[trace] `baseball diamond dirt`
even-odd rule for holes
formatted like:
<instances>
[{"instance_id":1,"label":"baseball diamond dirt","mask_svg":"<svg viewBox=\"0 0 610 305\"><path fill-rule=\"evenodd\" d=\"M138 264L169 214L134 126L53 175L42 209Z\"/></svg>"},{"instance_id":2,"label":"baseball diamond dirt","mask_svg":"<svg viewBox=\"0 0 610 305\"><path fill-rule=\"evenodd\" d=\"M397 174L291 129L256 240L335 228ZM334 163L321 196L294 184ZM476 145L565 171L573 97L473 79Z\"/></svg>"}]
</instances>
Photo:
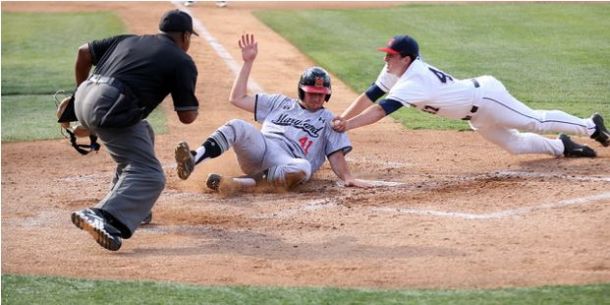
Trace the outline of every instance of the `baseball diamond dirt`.
<instances>
[{"instance_id":1,"label":"baseball diamond dirt","mask_svg":"<svg viewBox=\"0 0 610 305\"><path fill-rule=\"evenodd\" d=\"M190 52L199 69L197 92L201 102L200 119L191 125L180 125L168 101L161 105L167 113L169 133L156 137L156 151L167 175L167 187L154 208L153 224L141 228L117 253L104 250L70 222L70 212L96 204L106 193L115 165L106 152L84 156L75 153L65 140L12 143L2 143L2 273L52 275L82 278L158 280L213 285L333 286L344 287L417 288L476 288L610 282L610 149L599 149L597 159L557 159L546 156L511 156L473 132L405 130L389 117L372 126L349 132L355 149L348 156L355 176L388 183L371 191L340 186L327 163L309 183L292 192L274 194L254 193L223 196L207 191L203 182L208 173L240 174L234 154L228 153L213 161L201 164L186 182L176 177L173 151L178 140L199 143L225 121L236 117L252 121L252 115L228 105L227 98L235 75L203 35L193 41ZM301 71L315 63L251 15L252 10L269 7L310 8L308 3L231 3L222 9L207 1L187 8L227 52L241 64L237 42L242 32L256 33L260 52L251 76L265 91L297 96L296 84ZM168 2L65 2L43 3L2 2L2 11L114 11L123 19L131 33L144 34L156 31L160 15L175 5ZM357 95L333 76L333 96L328 106L334 113L341 113ZM315 6L336 7L394 5L382 3L319 3ZM576 137L577 141L596 147L592 139ZM32 158L32 151L46 151Z\"/></svg>"}]
</instances>

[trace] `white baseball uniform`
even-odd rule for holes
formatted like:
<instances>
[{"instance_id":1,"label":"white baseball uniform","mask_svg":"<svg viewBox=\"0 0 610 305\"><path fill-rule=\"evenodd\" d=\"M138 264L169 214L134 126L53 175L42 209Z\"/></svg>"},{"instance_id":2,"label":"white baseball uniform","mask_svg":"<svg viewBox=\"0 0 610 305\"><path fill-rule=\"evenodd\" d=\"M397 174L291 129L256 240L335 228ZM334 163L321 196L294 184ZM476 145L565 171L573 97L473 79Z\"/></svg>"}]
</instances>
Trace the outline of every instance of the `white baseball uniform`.
<instances>
[{"instance_id":1,"label":"white baseball uniform","mask_svg":"<svg viewBox=\"0 0 610 305\"><path fill-rule=\"evenodd\" d=\"M230 121L218 129L212 136L224 152L233 146L241 168L247 175L254 175L268 169L267 180L284 183L286 174L302 171L306 174L305 181L309 180L312 174L322 166L328 156L341 150L346 155L352 148L349 139L345 133L335 132L331 127L330 123L334 117L333 113L323 107L313 112L302 107L297 100L288 97L280 94L258 94L256 96L254 117L256 121L262 123L261 131L246 121L236 119Z\"/></svg>"},{"instance_id":2,"label":"white baseball uniform","mask_svg":"<svg viewBox=\"0 0 610 305\"><path fill-rule=\"evenodd\" d=\"M399 77L388 73L385 66L374 83L387 94L386 99L399 102L403 105L412 107L448 118L469 120L470 126L489 141L496 144L513 154L543 153L559 156L563 155L564 146L561 140L548 138L538 135L550 132L561 132L589 136L595 132L595 125L591 119L582 119L558 110L533 110L512 96L500 81L491 76L481 76L476 78L460 80L428 64L419 58L414 60L403 75ZM530 132L522 133L517 130Z\"/></svg>"}]
</instances>

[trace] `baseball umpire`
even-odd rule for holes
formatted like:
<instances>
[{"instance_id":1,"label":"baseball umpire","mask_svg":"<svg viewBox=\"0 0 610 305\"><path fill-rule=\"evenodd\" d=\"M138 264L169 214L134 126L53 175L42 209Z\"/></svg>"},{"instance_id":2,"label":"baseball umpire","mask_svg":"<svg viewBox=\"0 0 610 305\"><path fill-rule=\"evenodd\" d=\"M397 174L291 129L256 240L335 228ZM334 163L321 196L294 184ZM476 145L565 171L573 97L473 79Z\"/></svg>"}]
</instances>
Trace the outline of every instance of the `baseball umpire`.
<instances>
[{"instance_id":1,"label":"baseball umpire","mask_svg":"<svg viewBox=\"0 0 610 305\"><path fill-rule=\"evenodd\" d=\"M187 179L197 163L219 156L233 146L240 166L247 176L243 177L226 179L214 173L208 177L207 186L215 191L232 192L250 186L265 184L282 189L289 189L310 179L313 173L320 168L327 157L334 172L347 186L368 187L369 183L353 178L344 157L352 148L347 135L333 131L330 124L334 115L322 106L329 101L332 93L330 76L323 68L313 67L306 69L300 78L298 85L299 100L295 100L284 95L259 93L253 96L248 94L247 89L248 78L258 51L254 36L246 34L241 37L239 44L244 62L231 91L230 102L235 106L254 114L255 120L263 124L260 131L250 123L237 119L231 120L217 130L195 151L191 151L186 142L179 143L175 151L178 176L182 179Z\"/></svg>"},{"instance_id":2,"label":"baseball umpire","mask_svg":"<svg viewBox=\"0 0 610 305\"><path fill-rule=\"evenodd\" d=\"M582 119L558 110L547 111L541 110L533 110L510 94L501 82L491 76L482 76L469 79L459 80L439 69L424 62L419 55L418 43L409 35L399 35L392 38L385 47L378 49L385 52L385 66L374 83L349 106L341 116L335 118L333 128L338 131L345 131L373 123L404 106L411 106L423 111L453 119L468 120L472 128L486 139L513 154L549 154L554 156L577 157L596 157L596 152L588 146L575 143L564 133L590 136L604 146L610 146L610 134L604 125L603 118L598 114L593 114L590 118ZM557 139L551 139L538 135L549 132L561 132ZM387 97L376 104L370 105L386 93Z\"/></svg>"},{"instance_id":3,"label":"baseball umpire","mask_svg":"<svg viewBox=\"0 0 610 305\"><path fill-rule=\"evenodd\" d=\"M75 94L74 109L80 124L98 136L117 165L110 192L94 207L74 212L71 216L74 225L92 235L98 244L109 250L116 251L122 246L122 240L131 237L141 222L150 216L151 210L165 186L164 172L154 150L154 131L145 119L170 93L180 121L185 124L192 123L197 117L199 104L195 94L197 68L188 53L193 33L192 18L186 13L176 9L164 14L160 21L158 34L146 35L123 35L93 41L78 48L75 69L75 74L78 87ZM90 77L89 75L92 66L97 66Z\"/></svg>"}]
</instances>

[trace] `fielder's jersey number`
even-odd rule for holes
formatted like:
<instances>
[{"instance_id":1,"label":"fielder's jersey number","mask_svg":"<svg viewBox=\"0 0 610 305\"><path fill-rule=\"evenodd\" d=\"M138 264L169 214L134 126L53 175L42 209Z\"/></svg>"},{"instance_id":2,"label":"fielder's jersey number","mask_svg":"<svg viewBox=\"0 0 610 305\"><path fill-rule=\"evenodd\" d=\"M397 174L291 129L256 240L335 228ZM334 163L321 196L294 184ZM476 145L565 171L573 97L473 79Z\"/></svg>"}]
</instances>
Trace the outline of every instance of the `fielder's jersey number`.
<instances>
[{"instance_id":1,"label":"fielder's jersey number","mask_svg":"<svg viewBox=\"0 0 610 305\"><path fill-rule=\"evenodd\" d=\"M446 73L442 71L430 67L427 68L438 78L441 83L445 84L449 79L449 81L453 81L453 77ZM436 114L440 109L440 108L427 105L423 107L422 111L427 112L432 114Z\"/></svg>"},{"instance_id":2,"label":"fielder's jersey number","mask_svg":"<svg viewBox=\"0 0 610 305\"><path fill-rule=\"evenodd\" d=\"M434 69L430 67L427 68L441 81L441 83L445 84L447 81L448 80L453 81L453 77L452 77L444 72L439 70Z\"/></svg>"}]
</instances>

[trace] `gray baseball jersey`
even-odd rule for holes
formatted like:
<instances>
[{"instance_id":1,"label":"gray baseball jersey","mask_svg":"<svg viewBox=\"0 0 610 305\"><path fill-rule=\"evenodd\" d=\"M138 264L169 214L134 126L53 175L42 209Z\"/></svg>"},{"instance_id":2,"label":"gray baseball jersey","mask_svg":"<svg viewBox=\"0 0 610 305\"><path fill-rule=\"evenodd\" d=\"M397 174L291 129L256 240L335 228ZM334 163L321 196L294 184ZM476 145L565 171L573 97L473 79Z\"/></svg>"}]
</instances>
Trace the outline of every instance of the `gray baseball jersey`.
<instances>
[{"instance_id":1,"label":"gray baseball jersey","mask_svg":"<svg viewBox=\"0 0 610 305\"><path fill-rule=\"evenodd\" d=\"M256 95L255 113L255 121L262 123L261 133L268 139L277 142L295 157L307 159L310 163L312 173L319 169L328 155L341 150L345 154L351 151L352 147L347 134L335 132L331 127L330 123L335 115L324 107L313 112L302 107L297 100L280 94L260 94Z\"/></svg>"}]
</instances>

